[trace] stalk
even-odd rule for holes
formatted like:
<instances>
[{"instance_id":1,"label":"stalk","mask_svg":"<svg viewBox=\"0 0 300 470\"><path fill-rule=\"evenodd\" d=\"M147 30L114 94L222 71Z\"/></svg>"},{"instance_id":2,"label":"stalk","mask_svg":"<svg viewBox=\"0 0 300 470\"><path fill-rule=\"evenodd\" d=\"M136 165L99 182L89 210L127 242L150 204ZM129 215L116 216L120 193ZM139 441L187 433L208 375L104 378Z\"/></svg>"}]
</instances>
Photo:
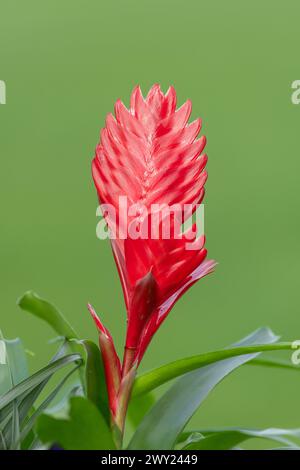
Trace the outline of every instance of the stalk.
<instances>
[{"instance_id":1,"label":"stalk","mask_svg":"<svg viewBox=\"0 0 300 470\"><path fill-rule=\"evenodd\" d=\"M127 373L127 368L125 369L126 373L122 378L116 400L115 407L115 411L112 420L113 420L112 429L115 441L117 448L122 448L122 445L125 427L126 416L129 402L135 378L136 374L136 366L131 367ZM129 367L130 362L129 357L127 364Z\"/></svg>"}]
</instances>

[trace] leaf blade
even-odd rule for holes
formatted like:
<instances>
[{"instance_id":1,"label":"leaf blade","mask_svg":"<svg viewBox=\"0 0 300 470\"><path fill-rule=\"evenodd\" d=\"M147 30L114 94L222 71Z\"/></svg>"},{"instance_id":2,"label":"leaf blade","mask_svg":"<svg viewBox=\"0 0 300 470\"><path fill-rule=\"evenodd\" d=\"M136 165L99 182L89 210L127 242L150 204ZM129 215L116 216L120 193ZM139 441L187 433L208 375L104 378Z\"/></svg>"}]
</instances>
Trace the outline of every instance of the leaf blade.
<instances>
[{"instance_id":1,"label":"leaf blade","mask_svg":"<svg viewBox=\"0 0 300 470\"><path fill-rule=\"evenodd\" d=\"M81 342L85 349L87 357L85 366L86 388L87 397L93 402L100 411L108 424L110 423L110 414L106 384L105 375L101 352L97 345L93 342L89 340L82 340Z\"/></svg>"},{"instance_id":2,"label":"leaf blade","mask_svg":"<svg viewBox=\"0 0 300 470\"><path fill-rule=\"evenodd\" d=\"M81 362L81 356L78 354L70 354L56 360L29 377L18 384L12 389L0 397L0 412L15 399L21 396L29 390L42 383L46 379L51 376L57 371L63 367L74 362L79 361Z\"/></svg>"},{"instance_id":3,"label":"leaf blade","mask_svg":"<svg viewBox=\"0 0 300 470\"><path fill-rule=\"evenodd\" d=\"M182 449L187 450L229 450L238 445L250 439L257 438L278 442L290 446L295 446L295 443L288 439L287 437L300 437L300 432L298 428L294 430L273 428L260 430L253 429L233 428L224 429L200 430L199 432L202 437L193 439L194 432L191 436L191 442L183 446Z\"/></svg>"},{"instance_id":4,"label":"leaf blade","mask_svg":"<svg viewBox=\"0 0 300 470\"><path fill-rule=\"evenodd\" d=\"M226 376L236 368L255 357L258 353L254 353L241 356L237 356L214 363L188 373L183 376L162 396L145 417L137 429L129 445L129 449L134 449L169 450L173 448L178 436L198 407L216 385ZM278 339L269 329L260 329L238 343L236 346L248 346L252 344L271 343Z\"/></svg>"},{"instance_id":5,"label":"leaf blade","mask_svg":"<svg viewBox=\"0 0 300 470\"><path fill-rule=\"evenodd\" d=\"M23 296L18 299L17 304L22 310L26 311L43 320L49 324L58 334L64 337L69 340L74 338L78 338L77 334L71 325L59 310L53 305L49 302L44 299L42 299L39 295L32 291L27 291Z\"/></svg>"},{"instance_id":6,"label":"leaf blade","mask_svg":"<svg viewBox=\"0 0 300 470\"><path fill-rule=\"evenodd\" d=\"M28 420L24 426L21 431L20 438L21 442L25 438L27 434L31 431L34 425L36 420L48 406L53 400L65 384L72 374L76 371L79 366L77 365L64 377L54 389L47 397L39 406L34 412Z\"/></svg>"},{"instance_id":7,"label":"leaf blade","mask_svg":"<svg viewBox=\"0 0 300 470\"><path fill-rule=\"evenodd\" d=\"M38 420L37 427L37 432L41 441L47 444L57 443L62 446L65 450L111 450L115 449L111 433L102 415L92 402L82 397L73 397L70 401L70 407L68 419L58 419L46 414L42 415Z\"/></svg>"},{"instance_id":8,"label":"leaf blade","mask_svg":"<svg viewBox=\"0 0 300 470\"><path fill-rule=\"evenodd\" d=\"M186 373L229 358L249 354L270 351L291 350L291 342L281 342L281 343L266 345L258 345L235 347L202 354L177 361L165 365L137 377L133 388L132 395L134 397L139 396L152 390L175 378L185 374Z\"/></svg>"}]
</instances>

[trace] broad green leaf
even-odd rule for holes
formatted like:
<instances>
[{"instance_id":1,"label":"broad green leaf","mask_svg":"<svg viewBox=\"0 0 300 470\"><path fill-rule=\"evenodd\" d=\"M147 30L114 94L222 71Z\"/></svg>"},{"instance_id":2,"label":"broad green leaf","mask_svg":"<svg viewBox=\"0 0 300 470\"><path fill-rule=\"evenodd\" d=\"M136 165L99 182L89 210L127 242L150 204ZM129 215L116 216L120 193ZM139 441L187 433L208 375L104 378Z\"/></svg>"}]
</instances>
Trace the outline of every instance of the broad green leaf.
<instances>
[{"instance_id":1,"label":"broad green leaf","mask_svg":"<svg viewBox=\"0 0 300 470\"><path fill-rule=\"evenodd\" d=\"M47 407L47 414L56 417L66 417L68 413L69 407L69 401L71 397L78 396L85 396L82 388L80 384L75 382L65 386L62 391L59 392L51 405L52 406Z\"/></svg>"},{"instance_id":2,"label":"broad green leaf","mask_svg":"<svg viewBox=\"0 0 300 470\"><path fill-rule=\"evenodd\" d=\"M146 414L155 403L155 396L149 392L145 394L135 397L130 400L127 415L129 422L136 428L140 423Z\"/></svg>"},{"instance_id":3,"label":"broad green leaf","mask_svg":"<svg viewBox=\"0 0 300 470\"><path fill-rule=\"evenodd\" d=\"M28 291L17 302L21 309L26 311L47 322L55 331L61 337L69 341L69 346L72 353L79 353L78 339L78 335L70 324L59 310L49 302L42 298L32 291ZM83 370L79 367L79 376L83 389L85 389L85 379L83 375Z\"/></svg>"},{"instance_id":4,"label":"broad green leaf","mask_svg":"<svg viewBox=\"0 0 300 470\"><path fill-rule=\"evenodd\" d=\"M189 372L226 359L248 354L270 351L287 350L291 350L291 342L281 342L274 344L260 344L245 346L238 346L234 347L201 354L173 362L160 367L137 377L132 392L132 398L148 392L173 379ZM272 365L266 360L264 364L263 364L263 360L260 360L254 364ZM253 361L248 363L251 364L255 362ZM291 365L291 367L296 368L296 367Z\"/></svg>"},{"instance_id":5,"label":"broad green leaf","mask_svg":"<svg viewBox=\"0 0 300 470\"><path fill-rule=\"evenodd\" d=\"M273 428L262 430L235 428L223 429L201 430L197 433L194 432L188 436L186 444L181 447L181 449L188 450L228 450L237 446L250 439L256 438L265 439L292 447L295 447L295 443L287 438L290 437L300 437L300 429L290 430Z\"/></svg>"},{"instance_id":6,"label":"broad green leaf","mask_svg":"<svg viewBox=\"0 0 300 470\"><path fill-rule=\"evenodd\" d=\"M85 369L86 381L86 390L87 398L93 402L101 412L107 423L109 426L110 420L110 415L104 370L101 353L97 345L93 342L89 340L82 340L81 342L85 349L86 353Z\"/></svg>"},{"instance_id":7,"label":"broad green leaf","mask_svg":"<svg viewBox=\"0 0 300 470\"><path fill-rule=\"evenodd\" d=\"M28 291L19 299L17 303L21 309L31 313L41 319L47 322L59 335L63 336L67 339L77 338L77 334L73 328L63 315L57 308L47 301L38 296L37 294L32 291Z\"/></svg>"},{"instance_id":8,"label":"broad green leaf","mask_svg":"<svg viewBox=\"0 0 300 470\"><path fill-rule=\"evenodd\" d=\"M67 419L57 419L46 414L39 417L37 424L37 433L42 442L49 445L55 443L59 445L66 450L110 450L115 449L111 433L103 417L94 404L88 400L82 397L73 397L70 401L69 415Z\"/></svg>"},{"instance_id":9,"label":"broad green leaf","mask_svg":"<svg viewBox=\"0 0 300 470\"><path fill-rule=\"evenodd\" d=\"M199 406L217 384L231 372L257 355L257 352L250 354L247 349L247 354L227 358L188 373L183 376L162 396L145 417L137 429L129 445L129 449L136 449L169 450L173 448L176 442L178 437L188 422ZM260 345L274 343L278 338L268 328L262 328L233 346L238 348L242 348L253 345Z\"/></svg>"}]
</instances>

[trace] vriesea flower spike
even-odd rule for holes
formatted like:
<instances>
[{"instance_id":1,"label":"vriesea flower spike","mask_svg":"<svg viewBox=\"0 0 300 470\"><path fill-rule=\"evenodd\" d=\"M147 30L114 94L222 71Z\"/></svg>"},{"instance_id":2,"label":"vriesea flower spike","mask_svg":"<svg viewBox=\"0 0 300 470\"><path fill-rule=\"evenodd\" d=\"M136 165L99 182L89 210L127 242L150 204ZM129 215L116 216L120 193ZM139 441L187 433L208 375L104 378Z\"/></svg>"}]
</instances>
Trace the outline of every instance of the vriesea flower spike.
<instances>
[{"instance_id":1,"label":"vriesea flower spike","mask_svg":"<svg viewBox=\"0 0 300 470\"><path fill-rule=\"evenodd\" d=\"M128 110L119 99L115 105L115 117L111 114L107 115L106 126L101 132L101 141L97 147L92 166L93 177L105 218L112 235L111 242L123 289L127 313L127 331L123 364L120 368L111 337L91 308L100 336L100 345L105 366L109 399L113 418L121 428L123 424L115 417L118 413L118 402L123 400L124 410L124 397L120 398L122 383L128 374L132 375L142 358L151 339L178 299L198 280L214 270L215 261L206 261L206 253L204 236L198 237L195 224L182 235L181 226L192 214L204 196L204 187L207 177L205 169L207 157L203 152L206 142L205 136L197 138L201 128L200 118L188 124L192 106L189 100L176 111L176 92L171 86L165 95L159 85L153 85L145 100L139 87L134 88ZM165 236L164 223L168 218L169 236ZM175 208L173 212L161 211L162 207ZM156 231L152 232L155 220L159 220ZM108 207L115 208L113 216ZM186 207L193 208L186 211Z\"/></svg>"}]
</instances>

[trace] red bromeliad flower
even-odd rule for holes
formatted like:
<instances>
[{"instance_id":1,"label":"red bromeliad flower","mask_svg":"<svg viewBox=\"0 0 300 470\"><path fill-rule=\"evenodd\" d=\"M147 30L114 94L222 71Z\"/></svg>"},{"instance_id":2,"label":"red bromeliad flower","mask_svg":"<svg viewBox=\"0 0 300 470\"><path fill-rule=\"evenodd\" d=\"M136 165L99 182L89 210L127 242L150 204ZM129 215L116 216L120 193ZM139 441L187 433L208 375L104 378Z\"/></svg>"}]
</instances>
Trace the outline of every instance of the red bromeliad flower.
<instances>
[{"instance_id":1,"label":"red bromeliad flower","mask_svg":"<svg viewBox=\"0 0 300 470\"><path fill-rule=\"evenodd\" d=\"M98 327L112 417L119 427L123 426L126 403L124 389L130 389L128 377L134 372L153 336L177 300L198 280L212 271L215 263L205 260L207 252L204 246L204 237L198 238L194 226L181 237L176 237L179 232L176 215L170 220L172 237L165 239L159 230L158 237L143 239L129 236L127 227L135 225L137 231L143 226L150 226L153 219L152 204L168 206L179 205L183 208L185 204L200 204L204 196L204 187L207 177L205 167L208 157L202 153L206 143L205 137L196 138L201 128L200 118L188 125L192 105L189 100L176 111L176 92L171 86L165 95L158 85L154 85L144 100L139 86L132 92L129 110L119 99L115 105L115 117L111 114L107 115L106 126L101 132L101 142L97 147L92 167L94 180L100 203L112 205L116 210L116 219L112 220L109 214L105 214L108 227L113 230L125 227L125 214L128 221L124 236L117 236L111 242L123 289L127 312L127 331L124 357L122 367L116 352L111 335L102 324L90 305L89 308ZM119 210L119 196L127 196L129 206L134 206L136 210L126 213ZM197 244L197 249L186 250L186 242ZM181 210L183 221L187 217Z\"/></svg>"}]
</instances>

